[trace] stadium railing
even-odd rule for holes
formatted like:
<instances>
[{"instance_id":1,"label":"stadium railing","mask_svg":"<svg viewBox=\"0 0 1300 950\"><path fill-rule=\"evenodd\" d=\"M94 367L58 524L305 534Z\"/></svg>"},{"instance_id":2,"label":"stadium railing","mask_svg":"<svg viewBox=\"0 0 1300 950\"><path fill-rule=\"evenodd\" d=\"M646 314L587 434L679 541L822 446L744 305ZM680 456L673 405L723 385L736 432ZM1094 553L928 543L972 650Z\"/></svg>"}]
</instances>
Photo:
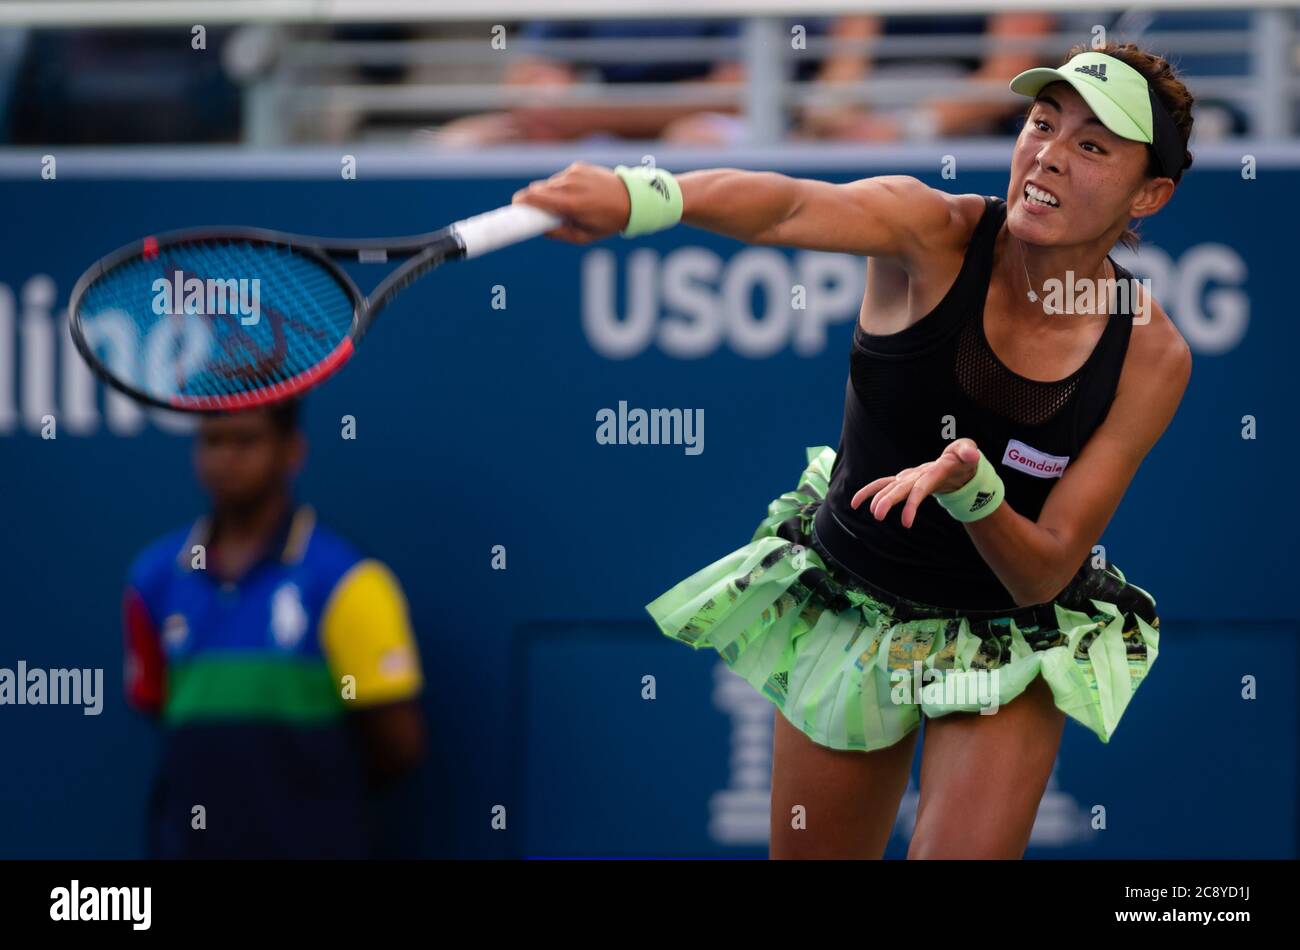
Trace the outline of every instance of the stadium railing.
<instances>
[{"instance_id":1,"label":"stadium railing","mask_svg":"<svg viewBox=\"0 0 1300 950\"><path fill-rule=\"evenodd\" d=\"M482 66L492 30L530 20L642 17L646 18L733 17L744 23L737 39L557 40L520 44L510 39L491 61L501 67L516 55L541 53L560 62L662 62L706 59L744 63L744 81L731 84L697 82L604 84L583 81L547 93L549 106L667 101L737 108L747 119L749 145L773 144L785 139L793 110L813 99L891 107L906 106L938 92L953 93L951 78L883 77L851 82L797 82L790 77L792 63L838 53L978 56L993 50L1035 51L1051 62L1070 46L1093 36L1089 23L1107 24L1111 38L1137 40L1191 66L1183 70L1199 99L1222 103L1240 118L1240 131L1256 141L1284 141L1294 133L1298 81L1295 68L1296 13L1294 0L1257 0L1241 5L1191 0L1149 0L1137 3L1075 2L1054 33L1031 37L889 35L856 42L809 35L800 49L792 48L790 28L797 21L834 15L955 13L1052 10L1040 0L727 0L626 0L615 8L599 0L481 0L460 6L415 0L44 0L38 3L0 1L0 24L67 27L243 23L227 62L246 90L245 142L260 146L291 144L298 130L318 127L312 117L348 114L418 125L431 119L508 108L531 101L536 90L491 82L363 82L357 70L373 67ZM359 23L483 25L483 38L362 41L329 37L330 29ZM959 95L981 101L1013 101L1004 83L965 80ZM1238 14L1240 24L1166 28L1171 19L1196 14Z\"/></svg>"}]
</instances>

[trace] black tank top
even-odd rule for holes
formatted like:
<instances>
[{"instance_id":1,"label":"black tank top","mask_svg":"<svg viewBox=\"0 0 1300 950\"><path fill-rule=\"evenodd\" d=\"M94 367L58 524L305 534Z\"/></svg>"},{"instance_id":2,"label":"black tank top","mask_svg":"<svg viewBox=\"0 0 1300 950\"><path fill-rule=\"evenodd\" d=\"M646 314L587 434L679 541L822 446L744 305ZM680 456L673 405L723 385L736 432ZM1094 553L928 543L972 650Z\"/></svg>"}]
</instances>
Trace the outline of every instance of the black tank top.
<instances>
[{"instance_id":1,"label":"black tank top","mask_svg":"<svg viewBox=\"0 0 1300 950\"><path fill-rule=\"evenodd\" d=\"M842 432L826 501L815 514L816 541L844 568L888 592L935 606L989 610L1014 606L1014 599L981 557L963 526L931 498L921 503L911 529L901 526L901 503L878 523L865 503L855 512L848 504L858 489L873 480L937 458L953 438L972 437L1004 482L1007 502L1019 514L1035 521L1058 477L1048 477L1076 456L1110 410L1127 349L1132 325L1130 294L1116 294L1118 304L1087 361L1069 377L1053 382L1032 381L1011 371L994 355L983 330L983 313L992 270L995 241L1007 213L1004 200L986 196L984 213L974 232L956 280L942 301L921 320L897 333L875 336L855 326ZM1117 282L1130 280L1131 274L1113 262Z\"/></svg>"}]
</instances>

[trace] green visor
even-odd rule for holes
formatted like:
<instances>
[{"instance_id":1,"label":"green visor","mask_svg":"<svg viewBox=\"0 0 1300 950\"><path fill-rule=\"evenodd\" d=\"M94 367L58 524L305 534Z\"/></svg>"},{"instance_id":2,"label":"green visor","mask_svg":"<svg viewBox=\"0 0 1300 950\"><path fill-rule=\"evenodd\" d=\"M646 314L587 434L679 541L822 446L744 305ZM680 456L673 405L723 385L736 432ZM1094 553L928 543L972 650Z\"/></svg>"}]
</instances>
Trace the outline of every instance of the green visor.
<instances>
[{"instance_id":1,"label":"green visor","mask_svg":"<svg viewBox=\"0 0 1300 950\"><path fill-rule=\"evenodd\" d=\"M1035 98L1043 88L1053 82L1065 81L1075 89L1105 127L1120 137L1150 144L1163 175L1176 181L1184 167L1184 147L1173 119L1151 90L1145 77L1122 60L1100 52L1088 51L1077 55L1058 68L1034 68L1018 74L1010 83L1011 91Z\"/></svg>"}]
</instances>

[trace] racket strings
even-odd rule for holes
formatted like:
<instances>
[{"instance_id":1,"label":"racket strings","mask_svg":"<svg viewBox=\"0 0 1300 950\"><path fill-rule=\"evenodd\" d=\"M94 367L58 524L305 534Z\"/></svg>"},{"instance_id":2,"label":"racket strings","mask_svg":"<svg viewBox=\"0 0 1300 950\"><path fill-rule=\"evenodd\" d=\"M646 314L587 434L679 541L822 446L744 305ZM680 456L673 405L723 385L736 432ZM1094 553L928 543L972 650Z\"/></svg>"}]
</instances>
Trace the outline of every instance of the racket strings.
<instances>
[{"instance_id":1,"label":"racket strings","mask_svg":"<svg viewBox=\"0 0 1300 950\"><path fill-rule=\"evenodd\" d=\"M149 396L167 403L182 399L233 397L286 385L329 360L348 337L353 321L353 298L327 266L314 257L288 246L225 237L169 244L148 256L136 256L108 270L86 290L79 308L88 340L108 345L106 360L112 372Z\"/></svg>"}]
</instances>

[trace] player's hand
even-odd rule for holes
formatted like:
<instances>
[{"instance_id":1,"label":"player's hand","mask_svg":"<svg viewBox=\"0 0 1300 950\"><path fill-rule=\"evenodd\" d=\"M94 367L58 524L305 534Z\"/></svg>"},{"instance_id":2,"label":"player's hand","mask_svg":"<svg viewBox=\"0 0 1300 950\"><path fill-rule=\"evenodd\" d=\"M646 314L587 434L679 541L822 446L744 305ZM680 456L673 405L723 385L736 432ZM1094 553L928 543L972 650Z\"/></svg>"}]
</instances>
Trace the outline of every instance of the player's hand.
<instances>
[{"instance_id":1,"label":"player's hand","mask_svg":"<svg viewBox=\"0 0 1300 950\"><path fill-rule=\"evenodd\" d=\"M630 202L627 190L621 179L610 169L584 162L574 162L564 170L544 180L536 181L514 194L512 202L532 205L564 219L562 226L546 233L547 236L575 243L583 244L602 239L622 231L627 225L630 213Z\"/></svg>"},{"instance_id":2,"label":"player's hand","mask_svg":"<svg viewBox=\"0 0 1300 950\"><path fill-rule=\"evenodd\" d=\"M849 503L855 510L868 498L875 496L869 509L877 520L882 520L892 507L900 501L907 499L900 517L904 527L912 527L917 507L926 497L935 493L949 493L962 487L974 477L981 453L972 439L962 438L951 442L937 459L914 468L906 469L893 476L886 476L875 480L857 491Z\"/></svg>"}]
</instances>

